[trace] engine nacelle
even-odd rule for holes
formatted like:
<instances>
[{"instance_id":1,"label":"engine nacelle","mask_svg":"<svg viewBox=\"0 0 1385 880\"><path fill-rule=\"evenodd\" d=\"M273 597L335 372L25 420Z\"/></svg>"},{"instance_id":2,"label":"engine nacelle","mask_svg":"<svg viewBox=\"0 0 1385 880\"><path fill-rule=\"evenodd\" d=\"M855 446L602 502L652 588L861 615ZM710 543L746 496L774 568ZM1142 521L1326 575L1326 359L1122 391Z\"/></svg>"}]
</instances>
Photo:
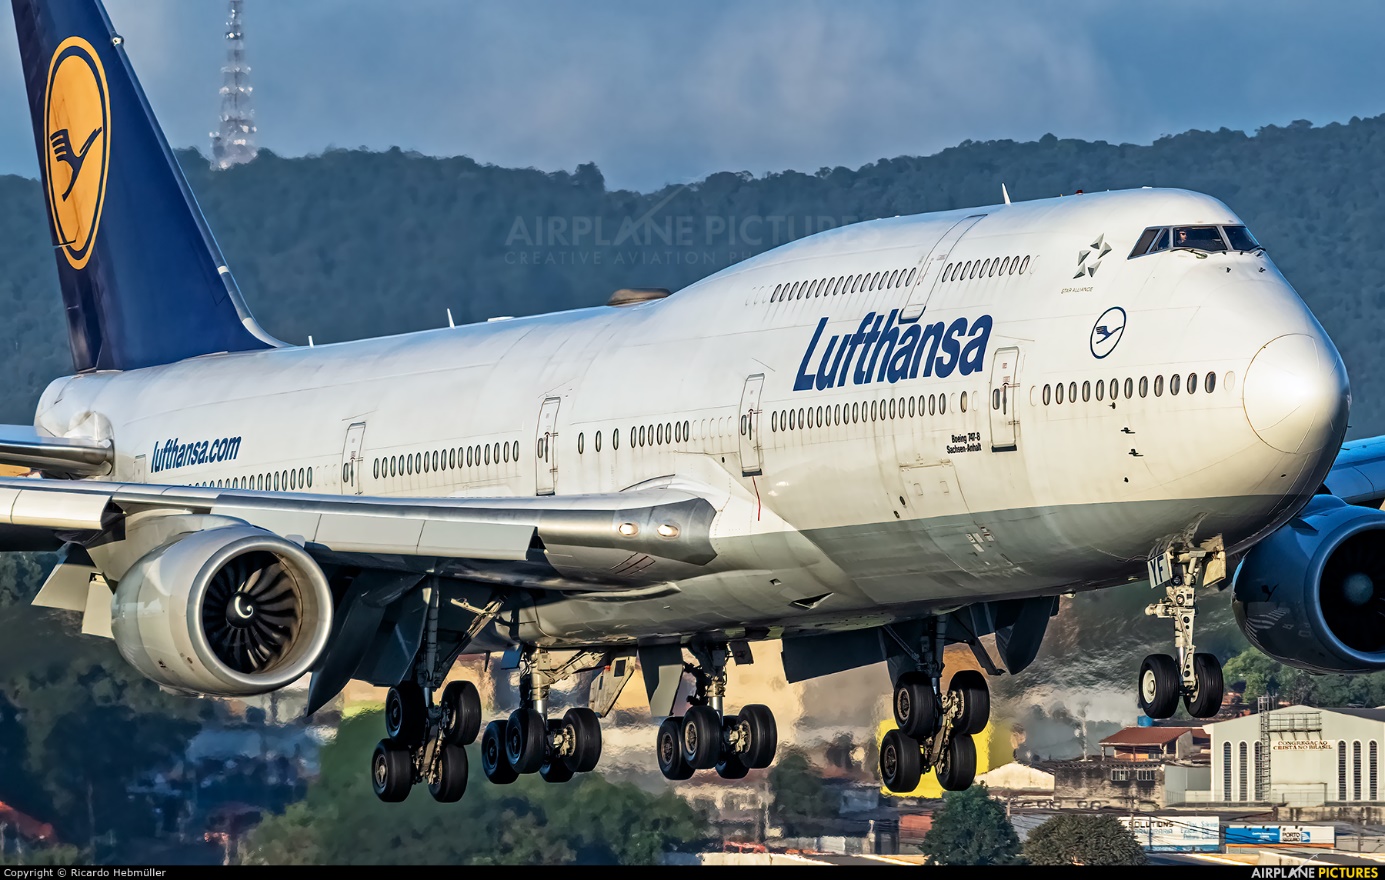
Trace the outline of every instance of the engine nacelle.
<instances>
[{"instance_id":1,"label":"engine nacelle","mask_svg":"<svg viewBox=\"0 0 1385 880\"><path fill-rule=\"evenodd\" d=\"M141 673L160 684L183 691L222 696L250 696L281 688L305 674L325 650L331 631L333 601L327 581L317 562L299 546L267 531L245 524L187 533L141 557L118 582L112 603L112 631L121 655Z\"/></svg>"},{"instance_id":2,"label":"engine nacelle","mask_svg":"<svg viewBox=\"0 0 1385 880\"><path fill-rule=\"evenodd\" d=\"M1385 511L1346 504L1333 496L1318 496L1292 521L1253 548L1241 562L1234 577L1234 613L1243 633L1258 649L1284 663L1315 672L1364 672L1385 669Z\"/></svg>"}]
</instances>

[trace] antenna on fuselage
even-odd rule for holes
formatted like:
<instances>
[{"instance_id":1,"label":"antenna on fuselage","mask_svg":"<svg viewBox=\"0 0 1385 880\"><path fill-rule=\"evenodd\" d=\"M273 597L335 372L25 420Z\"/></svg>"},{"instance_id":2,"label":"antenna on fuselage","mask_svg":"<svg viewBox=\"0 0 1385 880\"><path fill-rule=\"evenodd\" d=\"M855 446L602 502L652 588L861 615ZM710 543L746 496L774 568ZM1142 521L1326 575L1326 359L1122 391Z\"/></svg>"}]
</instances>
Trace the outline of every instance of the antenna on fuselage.
<instances>
[{"instance_id":1,"label":"antenna on fuselage","mask_svg":"<svg viewBox=\"0 0 1385 880\"><path fill-rule=\"evenodd\" d=\"M1002 193L1005 205L1011 205L1011 200L1006 186L1002 181Z\"/></svg>"},{"instance_id":2,"label":"antenna on fuselage","mask_svg":"<svg viewBox=\"0 0 1385 880\"><path fill-rule=\"evenodd\" d=\"M310 334L308 337L308 343L309 347L313 347L314 345L313 338Z\"/></svg>"},{"instance_id":3,"label":"antenna on fuselage","mask_svg":"<svg viewBox=\"0 0 1385 880\"><path fill-rule=\"evenodd\" d=\"M449 328L455 328L455 324L453 318L450 308L447 308L446 311L448 323Z\"/></svg>"}]
</instances>

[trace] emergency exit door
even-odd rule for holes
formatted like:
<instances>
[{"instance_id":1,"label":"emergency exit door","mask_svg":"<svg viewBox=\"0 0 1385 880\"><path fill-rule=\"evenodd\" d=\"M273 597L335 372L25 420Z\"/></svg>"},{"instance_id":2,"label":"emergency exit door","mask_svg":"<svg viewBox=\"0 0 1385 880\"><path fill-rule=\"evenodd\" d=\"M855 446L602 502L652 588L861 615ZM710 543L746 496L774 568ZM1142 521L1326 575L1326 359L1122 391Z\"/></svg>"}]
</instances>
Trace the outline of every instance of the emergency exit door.
<instances>
[{"instance_id":1,"label":"emergency exit door","mask_svg":"<svg viewBox=\"0 0 1385 880\"><path fill-rule=\"evenodd\" d=\"M991 380L990 409L991 448L993 452L1017 450L1019 404L1018 363L1020 349L1011 347L998 350L994 356Z\"/></svg>"},{"instance_id":2,"label":"emergency exit door","mask_svg":"<svg viewBox=\"0 0 1385 880\"><path fill-rule=\"evenodd\" d=\"M542 405L538 422L536 442L536 495L555 495L558 466L555 446L558 435L556 421L561 398L546 398Z\"/></svg>"},{"instance_id":3,"label":"emergency exit door","mask_svg":"<svg viewBox=\"0 0 1385 880\"><path fill-rule=\"evenodd\" d=\"M762 474L763 460L760 419L761 413L761 397L764 379L764 374L756 374L747 378L743 391L738 422L739 448L743 476L757 476Z\"/></svg>"},{"instance_id":4,"label":"emergency exit door","mask_svg":"<svg viewBox=\"0 0 1385 880\"><path fill-rule=\"evenodd\" d=\"M366 422L358 422L350 425L347 431L342 452L341 494L363 494L363 437L366 426Z\"/></svg>"}]
</instances>

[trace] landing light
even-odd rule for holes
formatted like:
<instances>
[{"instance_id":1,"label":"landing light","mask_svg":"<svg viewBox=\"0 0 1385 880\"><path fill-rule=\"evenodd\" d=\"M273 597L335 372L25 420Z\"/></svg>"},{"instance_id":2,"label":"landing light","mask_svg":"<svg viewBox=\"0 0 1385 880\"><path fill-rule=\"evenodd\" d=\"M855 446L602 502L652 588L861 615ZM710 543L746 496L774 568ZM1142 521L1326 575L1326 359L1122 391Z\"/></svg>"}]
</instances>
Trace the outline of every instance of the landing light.
<instances>
[{"instance_id":1,"label":"landing light","mask_svg":"<svg viewBox=\"0 0 1385 880\"><path fill-rule=\"evenodd\" d=\"M618 533L625 537L633 537L637 535L639 531L638 526L634 523L630 522L626 522L618 525Z\"/></svg>"},{"instance_id":2,"label":"landing light","mask_svg":"<svg viewBox=\"0 0 1385 880\"><path fill-rule=\"evenodd\" d=\"M658 536L665 538L673 538L677 537L679 533L679 529L676 525L670 524L661 524L656 529Z\"/></svg>"}]
</instances>

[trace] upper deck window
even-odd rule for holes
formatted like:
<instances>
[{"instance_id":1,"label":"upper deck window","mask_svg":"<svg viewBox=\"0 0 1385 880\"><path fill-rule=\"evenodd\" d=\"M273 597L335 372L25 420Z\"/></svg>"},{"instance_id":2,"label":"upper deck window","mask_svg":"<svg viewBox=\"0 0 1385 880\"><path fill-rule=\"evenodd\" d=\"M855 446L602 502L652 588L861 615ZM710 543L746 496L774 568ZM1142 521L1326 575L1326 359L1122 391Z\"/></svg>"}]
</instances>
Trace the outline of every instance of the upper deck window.
<instances>
[{"instance_id":1,"label":"upper deck window","mask_svg":"<svg viewBox=\"0 0 1385 880\"><path fill-rule=\"evenodd\" d=\"M1203 252L1251 252L1262 248L1244 226L1224 226L1207 225L1197 226L1149 227L1141 234L1130 254L1129 258L1170 250L1187 249Z\"/></svg>"}]
</instances>

